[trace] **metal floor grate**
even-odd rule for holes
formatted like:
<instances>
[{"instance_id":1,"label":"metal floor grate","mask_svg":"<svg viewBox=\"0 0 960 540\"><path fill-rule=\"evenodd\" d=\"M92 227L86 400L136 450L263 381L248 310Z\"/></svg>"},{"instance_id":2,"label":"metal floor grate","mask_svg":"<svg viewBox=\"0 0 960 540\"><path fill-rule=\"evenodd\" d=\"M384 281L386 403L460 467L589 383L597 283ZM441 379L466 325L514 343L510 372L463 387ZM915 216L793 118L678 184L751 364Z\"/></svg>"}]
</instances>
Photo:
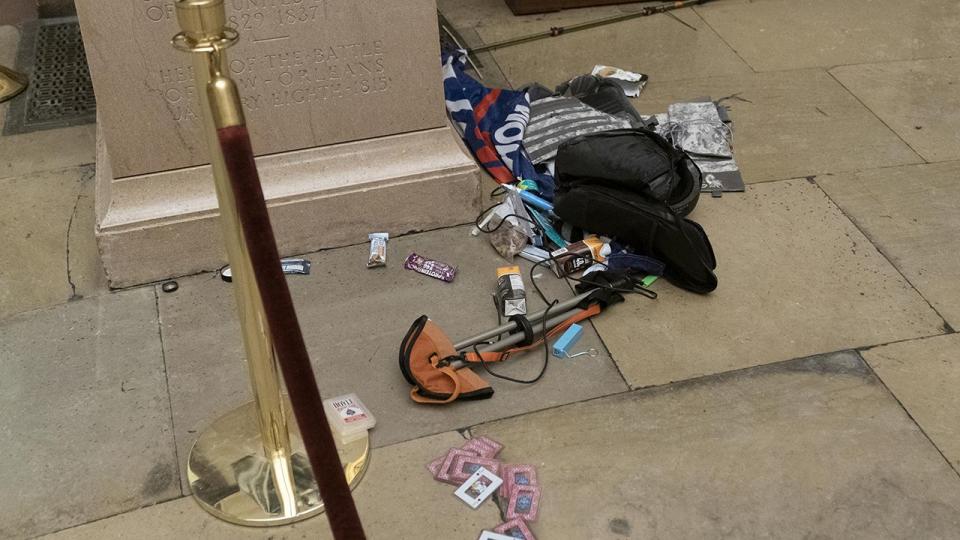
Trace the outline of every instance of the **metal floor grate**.
<instances>
[{"instance_id":1,"label":"metal floor grate","mask_svg":"<svg viewBox=\"0 0 960 540\"><path fill-rule=\"evenodd\" d=\"M4 129L7 135L95 122L96 105L79 26L75 18L39 20L24 29L17 69L29 74L30 85L24 94L11 102Z\"/></svg>"}]
</instances>

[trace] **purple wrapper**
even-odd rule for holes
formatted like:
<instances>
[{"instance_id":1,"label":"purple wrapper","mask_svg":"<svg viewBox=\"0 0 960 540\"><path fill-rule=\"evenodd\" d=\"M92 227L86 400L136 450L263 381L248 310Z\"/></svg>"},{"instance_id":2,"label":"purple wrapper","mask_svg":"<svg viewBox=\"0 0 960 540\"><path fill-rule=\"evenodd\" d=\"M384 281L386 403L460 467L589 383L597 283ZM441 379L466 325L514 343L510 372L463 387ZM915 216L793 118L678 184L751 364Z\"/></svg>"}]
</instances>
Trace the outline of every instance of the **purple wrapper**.
<instances>
[{"instance_id":1,"label":"purple wrapper","mask_svg":"<svg viewBox=\"0 0 960 540\"><path fill-rule=\"evenodd\" d=\"M405 268L449 283L453 281L457 272L457 268L441 262L427 259L415 253L411 253L406 260L404 264Z\"/></svg>"}]
</instances>

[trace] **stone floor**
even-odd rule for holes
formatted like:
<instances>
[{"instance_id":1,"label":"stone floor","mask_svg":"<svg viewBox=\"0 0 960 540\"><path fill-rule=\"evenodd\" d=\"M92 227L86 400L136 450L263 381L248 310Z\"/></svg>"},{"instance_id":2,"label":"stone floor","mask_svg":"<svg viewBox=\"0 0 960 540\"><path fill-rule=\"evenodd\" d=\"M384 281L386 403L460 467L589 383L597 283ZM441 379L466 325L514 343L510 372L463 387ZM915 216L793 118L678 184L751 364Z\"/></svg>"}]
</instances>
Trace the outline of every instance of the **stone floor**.
<instances>
[{"instance_id":1,"label":"stone floor","mask_svg":"<svg viewBox=\"0 0 960 540\"><path fill-rule=\"evenodd\" d=\"M659 112L670 102L706 95L725 99L736 122L735 147L749 191L703 201L693 216L709 232L719 259L720 288L710 296L696 296L658 282L659 299L632 298L597 319L582 344L602 351L598 357L552 362L543 380L530 388L494 379L494 398L439 408L414 406L395 364L397 346L412 318L427 312L455 337L493 324L490 277L502 260L465 226L412 235L391 242L391 267L373 272L364 269L365 245L306 255L316 272L290 280L324 394L357 392L379 418L370 473L354 493L371 538L476 538L501 520L491 504L472 512L429 476L422 465L468 436L482 434L504 441L506 460L536 464L545 490L540 520L531 527L539 538L960 538L960 340L954 330L960 323L960 144L960 4L952 0L718 0L706 5L480 54L486 81L515 86L535 81L551 86L602 63L648 73L652 80L635 105L643 113ZM229 284L210 274L179 278L180 290L167 295L154 285L119 291L106 289L93 234L93 125L0 138L0 224L8 236L0 249L0 426L0 538L327 538L325 517L270 531L232 527L207 516L190 498L182 469L190 446L207 421L249 399ZM439 0L440 9L472 45L636 10L645 4L602 7L515 18L500 0ZM413 250L460 265L458 281L450 286L400 269L399 259ZM12 64L18 31L0 26L0 64ZM535 375L541 358L533 353L502 368L514 376ZM567 294L567 285L546 275L540 282L551 297Z\"/></svg>"}]
</instances>

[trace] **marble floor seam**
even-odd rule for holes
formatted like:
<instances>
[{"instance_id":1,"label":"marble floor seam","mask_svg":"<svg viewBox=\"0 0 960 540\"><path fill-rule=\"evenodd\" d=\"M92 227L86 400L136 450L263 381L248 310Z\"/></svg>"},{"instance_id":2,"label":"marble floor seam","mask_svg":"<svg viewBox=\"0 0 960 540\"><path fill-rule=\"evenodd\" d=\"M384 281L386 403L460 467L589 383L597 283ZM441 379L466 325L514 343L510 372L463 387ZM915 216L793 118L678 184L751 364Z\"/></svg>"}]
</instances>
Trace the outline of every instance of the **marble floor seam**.
<instances>
[{"instance_id":1,"label":"marble floor seam","mask_svg":"<svg viewBox=\"0 0 960 540\"><path fill-rule=\"evenodd\" d=\"M0 325L17 317L24 316L33 313L38 313L47 310L56 308L67 304L73 302L96 298L101 296L134 290L148 286L151 287L155 284L148 284L144 285L120 289L116 289L100 291L96 293L78 298L67 299L62 302L54 304L41 306L14 313L9 314L0 318Z\"/></svg>"},{"instance_id":2,"label":"marble floor seam","mask_svg":"<svg viewBox=\"0 0 960 540\"><path fill-rule=\"evenodd\" d=\"M727 378L743 372L762 367L769 367L819 356L828 356L841 353L852 352L862 357L860 353L873 348L910 341L921 340L948 334L952 332L922 336L862 347L854 347L763 363L730 370L657 384L644 386L630 387L626 390L557 405L492 419L464 428L462 433L469 433L476 428L487 424L509 420L560 408L643 391L666 388L671 386L689 384L711 379ZM387 446L419 439L424 437L416 437L416 438L398 442ZM611 358L616 362L611 353ZM437 434L423 435L432 436Z\"/></svg>"},{"instance_id":3,"label":"marble floor seam","mask_svg":"<svg viewBox=\"0 0 960 540\"><path fill-rule=\"evenodd\" d=\"M856 169L845 171L834 171L823 172L815 174L765 180L752 181L748 180L746 184L747 191L753 185L792 181L804 179L810 182L816 183L816 179L821 177L845 174L853 174L890 169L894 169L913 166L941 164L960 163L960 159L947 159L943 160L920 163L892 165L885 165L874 167ZM738 196L735 192L726 196Z\"/></svg>"},{"instance_id":4,"label":"marble floor seam","mask_svg":"<svg viewBox=\"0 0 960 540\"><path fill-rule=\"evenodd\" d=\"M756 68L747 61L728 41L720 32L715 29L699 11L696 6L692 6L691 11L704 23L706 27L710 29L721 41L729 49L754 73L759 73Z\"/></svg>"},{"instance_id":5,"label":"marble floor seam","mask_svg":"<svg viewBox=\"0 0 960 540\"><path fill-rule=\"evenodd\" d=\"M921 336L913 337L892 341L887 343L883 343L855 348L856 351L861 354L875 349L891 345L895 345L905 343L916 341L920 341L941 336L949 336L958 332L947 323L947 327L944 332L926 336Z\"/></svg>"},{"instance_id":6,"label":"marble floor seam","mask_svg":"<svg viewBox=\"0 0 960 540\"><path fill-rule=\"evenodd\" d=\"M587 321L598 337L600 343L608 353L613 364L628 390L631 386L620 365L606 343L603 336L591 318Z\"/></svg>"},{"instance_id":7,"label":"marble floor seam","mask_svg":"<svg viewBox=\"0 0 960 540\"><path fill-rule=\"evenodd\" d=\"M766 368L797 361L807 358L832 355L840 353L853 352L859 356L859 349L849 348L829 352L821 353L765 363L704 375L664 383L638 387L632 387L623 391L589 398L544 408L488 420L471 426L465 429L470 432L479 427L484 425L506 421L565 407L588 403L599 400L636 393L683 385L695 384L713 379L725 379L759 368ZM926 336L913 339L923 339L936 336Z\"/></svg>"},{"instance_id":8,"label":"marble floor seam","mask_svg":"<svg viewBox=\"0 0 960 540\"><path fill-rule=\"evenodd\" d=\"M818 352L813 354L766 362L758 363L753 365L671 381L665 383L640 386L631 386L629 390L604 396L599 396L543 409L548 410L576 403L583 403L612 396L645 390L668 387L672 385L689 383L695 381L716 377L727 376L759 367L767 367L817 356L827 356L847 352L854 352L858 354L876 348L901 343L927 339L957 333L950 327L948 331L929 335L921 336L862 346L854 346L831 351ZM512 416L517 417L538 411L530 411ZM503 418L491 420L477 425L503 420ZM611 358L616 362L611 352Z\"/></svg>"},{"instance_id":9,"label":"marble floor seam","mask_svg":"<svg viewBox=\"0 0 960 540\"><path fill-rule=\"evenodd\" d=\"M853 67L869 65L882 65L900 63L907 63L915 61L923 61L946 60L956 58L952 55L946 55L944 56L939 55L935 56L911 58L907 59L881 59L873 61L844 63L812 66L800 67L794 67L779 69L774 69L755 71L758 74L765 74L784 73L792 71L816 69L821 69L827 71L843 67Z\"/></svg>"},{"instance_id":10,"label":"marble floor seam","mask_svg":"<svg viewBox=\"0 0 960 540\"><path fill-rule=\"evenodd\" d=\"M870 244L916 293L941 320L943 334L951 334L955 331L943 315L936 308L930 301L914 284L880 247L867 231L833 199L827 191L814 181L814 184L824 195L839 211L867 240Z\"/></svg>"},{"instance_id":11,"label":"marble floor seam","mask_svg":"<svg viewBox=\"0 0 960 540\"><path fill-rule=\"evenodd\" d=\"M837 82L842 88L852 96L867 110L892 133L921 161L918 163L931 163L925 158L908 142L875 111L854 92L849 88L838 78L833 74L831 69L823 69L831 79Z\"/></svg>"},{"instance_id":12,"label":"marble floor seam","mask_svg":"<svg viewBox=\"0 0 960 540\"><path fill-rule=\"evenodd\" d=\"M903 412L937 451L941 457L960 479L960 471L943 452L943 451L929 435L921 423L916 420L913 415L896 394L876 371L870 363L861 353L858 349L855 352L884 389L896 402ZM927 339L925 338L915 338L918 339ZM904 340L907 341L916 341L914 340Z\"/></svg>"},{"instance_id":13,"label":"marble floor seam","mask_svg":"<svg viewBox=\"0 0 960 540\"><path fill-rule=\"evenodd\" d=\"M177 473L176 482L181 495L185 495L183 488L183 480L180 465L179 449L177 445L175 423L174 425L173 402L170 388L169 373L167 368L166 351L166 347L164 342L162 316L159 304L159 294L155 285L153 289L155 303L154 303L157 319L157 332L160 343L160 349L164 372L164 383L167 396L171 434L172 441Z\"/></svg>"},{"instance_id":14,"label":"marble floor seam","mask_svg":"<svg viewBox=\"0 0 960 540\"><path fill-rule=\"evenodd\" d=\"M623 390L611 392L607 394L594 396L588 398L554 405L493 418L461 428L453 429L460 434L466 439L470 438L474 428L491 423L518 418L528 415L551 410L567 406L590 402L595 400L618 396L632 392L635 390L627 386ZM398 444L407 443L428 437L438 435L451 430L445 429L440 431L427 433L412 438L395 441L383 446L378 446L375 442L372 446L373 449L380 449L389 447Z\"/></svg>"},{"instance_id":15,"label":"marble floor seam","mask_svg":"<svg viewBox=\"0 0 960 540\"><path fill-rule=\"evenodd\" d=\"M111 292L130 290L142 287L150 287L170 281L174 281L205 274L212 274L218 272L220 268L202 270L188 274L174 276L164 279L130 287L114 288ZM305 257L336 250L354 247L362 245L366 245L370 242L359 242L355 243L335 246L308 252L292 254L282 258ZM391 240L408 236L456 228L474 224L474 221L452 225L420 230L412 230L395 236L391 236Z\"/></svg>"},{"instance_id":16,"label":"marble floor seam","mask_svg":"<svg viewBox=\"0 0 960 540\"><path fill-rule=\"evenodd\" d=\"M3 180L13 178L17 178L44 173L56 174L77 169L88 168L88 167L95 171L96 162L86 162L63 167L56 167L48 169L42 168L36 169L32 169L28 172L6 175L0 174L0 180ZM0 135L0 139L6 136Z\"/></svg>"}]
</instances>

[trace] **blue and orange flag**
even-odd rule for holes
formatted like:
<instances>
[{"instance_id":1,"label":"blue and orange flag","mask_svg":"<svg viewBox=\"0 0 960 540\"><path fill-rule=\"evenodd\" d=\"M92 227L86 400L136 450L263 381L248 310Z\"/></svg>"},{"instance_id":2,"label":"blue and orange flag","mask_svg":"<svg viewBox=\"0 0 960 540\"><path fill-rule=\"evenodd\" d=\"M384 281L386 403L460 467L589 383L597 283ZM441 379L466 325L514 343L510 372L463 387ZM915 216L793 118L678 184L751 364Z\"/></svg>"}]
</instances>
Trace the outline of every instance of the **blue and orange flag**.
<instances>
[{"instance_id":1,"label":"blue and orange flag","mask_svg":"<svg viewBox=\"0 0 960 540\"><path fill-rule=\"evenodd\" d=\"M444 54L442 58L446 107L464 140L479 162L497 182L504 184L525 180L535 181L543 198L553 200L554 182L552 175L533 164L523 146L523 139L530 116L530 103L526 92L486 87L463 72L466 61L465 52L461 50L453 54Z\"/></svg>"}]
</instances>

